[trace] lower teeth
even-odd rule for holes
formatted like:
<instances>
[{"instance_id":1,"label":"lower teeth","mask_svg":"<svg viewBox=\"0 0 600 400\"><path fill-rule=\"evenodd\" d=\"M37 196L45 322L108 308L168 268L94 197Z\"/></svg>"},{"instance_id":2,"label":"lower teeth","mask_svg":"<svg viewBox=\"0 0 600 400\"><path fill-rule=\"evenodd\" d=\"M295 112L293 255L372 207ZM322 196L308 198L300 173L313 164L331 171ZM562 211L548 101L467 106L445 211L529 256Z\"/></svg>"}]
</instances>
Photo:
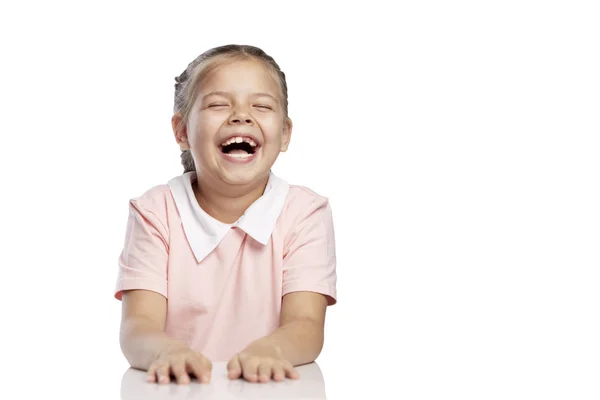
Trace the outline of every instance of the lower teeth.
<instances>
[{"instance_id":1,"label":"lower teeth","mask_svg":"<svg viewBox=\"0 0 600 400\"><path fill-rule=\"evenodd\" d=\"M227 154L231 157L240 158L246 158L251 156L252 154L247 153L243 154L244 153L240 153L236 154Z\"/></svg>"}]
</instances>

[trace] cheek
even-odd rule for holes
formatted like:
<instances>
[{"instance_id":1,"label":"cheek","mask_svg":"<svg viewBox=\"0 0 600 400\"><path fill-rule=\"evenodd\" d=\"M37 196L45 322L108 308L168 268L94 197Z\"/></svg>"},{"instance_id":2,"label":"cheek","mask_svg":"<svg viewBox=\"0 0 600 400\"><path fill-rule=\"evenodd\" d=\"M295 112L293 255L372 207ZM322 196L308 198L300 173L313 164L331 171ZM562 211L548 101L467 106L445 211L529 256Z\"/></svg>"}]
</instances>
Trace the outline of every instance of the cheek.
<instances>
[{"instance_id":1,"label":"cheek","mask_svg":"<svg viewBox=\"0 0 600 400\"><path fill-rule=\"evenodd\" d=\"M269 147L278 149L281 143L282 139L282 133L280 129L275 128L265 135L267 144Z\"/></svg>"},{"instance_id":2,"label":"cheek","mask_svg":"<svg viewBox=\"0 0 600 400\"><path fill-rule=\"evenodd\" d=\"M195 143L201 145L206 142L211 141L215 134L218 130L221 124L213 118L204 118L199 120L194 129L193 133L190 138L190 143L192 143L192 136Z\"/></svg>"},{"instance_id":3,"label":"cheek","mask_svg":"<svg viewBox=\"0 0 600 400\"><path fill-rule=\"evenodd\" d=\"M260 127L265 135L272 139L281 136L283 131L283 124L281 118L272 116L268 116L260 120L257 118L258 124L259 122Z\"/></svg>"}]
</instances>

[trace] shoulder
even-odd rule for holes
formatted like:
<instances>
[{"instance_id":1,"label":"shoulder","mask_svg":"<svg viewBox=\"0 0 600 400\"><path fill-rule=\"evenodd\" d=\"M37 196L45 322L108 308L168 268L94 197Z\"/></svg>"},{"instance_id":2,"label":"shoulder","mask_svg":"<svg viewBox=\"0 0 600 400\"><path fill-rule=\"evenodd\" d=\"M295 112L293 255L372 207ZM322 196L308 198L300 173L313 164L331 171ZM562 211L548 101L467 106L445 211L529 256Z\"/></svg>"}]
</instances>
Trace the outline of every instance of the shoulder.
<instances>
[{"instance_id":1,"label":"shoulder","mask_svg":"<svg viewBox=\"0 0 600 400\"><path fill-rule=\"evenodd\" d=\"M296 224L308 218L317 214L327 213L331 213L330 206L330 202L328 197L306 186L294 184L289 184L289 188L283 210L285 224L292 225Z\"/></svg>"},{"instance_id":2,"label":"shoulder","mask_svg":"<svg viewBox=\"0 0 600 400\"><path fill-rule=\"evenodd\" d=\"M140 214L146 222L152 222L156 225L161 225L166 229L170 221L177 212L170 182L158 184L149 188L138 195L129 199L129 205L130 211L136 214Z\"/></svg>"},{"instance_id":3,"label":"shoulder","mask_svg":"<svg viewBox=\"0 0 600 400\"><path fill-rule=\"evenodd\" d=\"M286 206L293 208L303 208L308 205L313 204L318 204L322 205L329 202L329 198L321 194L306 186L290 184L288 193L286 201Z\"/></svg>"},{"instance_id":4,"label":"shoulder","mask_svg":"<svg viewBox=\"0 0 600 400\"><path fill-rule=\"evenodd\" d=\"M334 242L334 227L330 201L328 197L306 186L290 184L285 204L280 220L280 226L283 236L284 254L286 254L295 246L300 246L311 243L309 244L319 247L323 242L328 250Z\"/></svg>"},{"instance_id":5,"label":"shoulder","mask_svg":"<svg viewBox=\"0 0 600 400\"><path fill-rule=\"evenodd\" d=\"M130 203L136 206L152 211L158 211L165 208L172 200L172 195L171 190L168 184L160 184L150 188L139 195L130 199Z\"/></svg>"}]
</instances>

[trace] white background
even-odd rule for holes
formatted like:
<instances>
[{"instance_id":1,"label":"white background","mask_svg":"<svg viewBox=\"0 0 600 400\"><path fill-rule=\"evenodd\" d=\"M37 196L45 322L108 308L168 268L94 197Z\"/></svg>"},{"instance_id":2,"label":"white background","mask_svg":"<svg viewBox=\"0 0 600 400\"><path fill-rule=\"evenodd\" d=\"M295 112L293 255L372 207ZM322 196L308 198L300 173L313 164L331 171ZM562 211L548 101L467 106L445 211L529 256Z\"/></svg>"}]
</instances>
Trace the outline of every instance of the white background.
<instances>
[{"instance_id":1,"label":"white background","mask_svg":"<svg viewBox=\"0 0 600 400\"><path fill-rule=\"evenodd\" d=\"M7 2L0 6L1 62L1 144L2 352L3 391L15 398L39 398L72 391L83 398L117 399L126 364L118 345L120 303L112 297L130 199L182 172L170 125L174 80L197 55L211 47L231 43L257 45L275 58L288 77L291 116L295 124L291 148L275 163L274 172L291 183L304 185L330 198L336 227L339 303L328 311L325 349L318 360L325 379L328 398L468 399L591 399L599 396L600 84L600 15L593 1L513 1L327 2L151 2L145 1Z\"/></svg>"}]
</instances>

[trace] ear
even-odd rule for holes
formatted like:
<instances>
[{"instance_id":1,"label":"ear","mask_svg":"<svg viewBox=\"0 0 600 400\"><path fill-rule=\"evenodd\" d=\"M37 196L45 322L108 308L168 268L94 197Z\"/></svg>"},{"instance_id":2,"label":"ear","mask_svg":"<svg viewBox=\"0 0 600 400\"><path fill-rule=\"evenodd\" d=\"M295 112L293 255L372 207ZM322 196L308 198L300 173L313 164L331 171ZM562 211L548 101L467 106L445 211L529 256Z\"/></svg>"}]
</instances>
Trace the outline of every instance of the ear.
<instances>
[{"instance_id":1,"label":"ear","mask_svg":"<svg viewBox=\"0 0 600 400\"><path fill-rule=\"evenodd\" d=\"M179 113L175 113L172 118L171 123L172 123L172 127L176 141L179 145L181 150L189 150L190 148L187 136L187 127L182 115Z\"/></svg>"},{"instance_id":2,"label":"ear","mask_svg":"<svg viewBox=\"0 0 600 400\"><path fill-rule=\"evenodd\" d=\"M292 120L288 117L284 123L284 126L282 134L282 139L280 151L283 152L287 151L291 139L291 135L293 126Z\"/></svg>"}]
</instances>

